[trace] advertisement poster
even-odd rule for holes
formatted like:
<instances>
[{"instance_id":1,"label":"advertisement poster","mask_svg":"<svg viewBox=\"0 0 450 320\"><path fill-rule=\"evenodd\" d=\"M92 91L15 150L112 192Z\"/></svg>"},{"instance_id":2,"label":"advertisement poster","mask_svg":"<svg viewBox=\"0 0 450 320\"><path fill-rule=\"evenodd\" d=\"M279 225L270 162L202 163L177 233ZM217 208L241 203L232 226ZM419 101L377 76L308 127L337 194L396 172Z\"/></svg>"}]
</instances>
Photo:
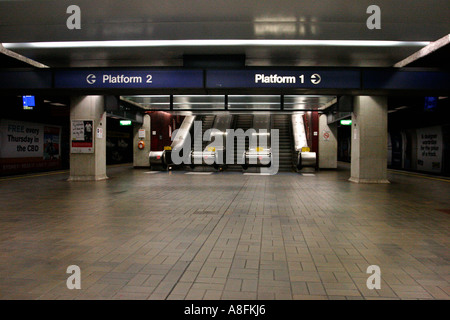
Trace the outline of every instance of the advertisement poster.
<instances>
[{"instance_id":1,"label":"advertisement poster","mask_svg":"<svg viewBox=\"0 0 450 320\"><path fill-rule=\"evenodd\" d=\"M391 166L394 168L401 168L402 166L403 146L402 136L400 132L393 132L390 137L391 139L392 148L391 153L392 151L391 160Z\"/></svg>"},{"instance_id":2,"label":"advertisement poster","mask_svg":"<svg viewBox=\"0 0 450 320\"><path fill-rule=\"evenodd\" d=\"M44 129L44 139L43 156L44 160L51 160L60 159L60 137L61 131L59 127L55 127L45 126Z\"/></svg>"},{"instance_id":3,"label":"advertisement poster","mask_svg":"<svg viewBox=\"0 0 450 320\"><path fill-rule=\"evenodd\" d=\"M106 139L106 158L107 164L113 164L129 162L133 162L133 145L132 134L125 132L114 131L109 131Z\"/></svg>"},{"instance_id":4,"label":"advertisement poster","mask_svg":"<svg viewBox=\"0 0 450 320\"><path fill-rule=\"evenodd\" d=\"M61 127L13 120L1 119L0 122L0 172L7 173L18 172L31 169L37 169L56 168L61 165L61 152L60 148L61 140Z\"/></svg>"},{"instance_id":5,"label":"advertisement poster","mask_svg":"<svg viewBox=\"0 0 450 320\"><path fill-rule=\"evenodd\" d=\"M423 171L436 172L440 172L442 169L442 152L443 146L442 131L441 127L436 126L434 127L429 127L425 128L417 129L417 141L418 145L417 154L417 169Z\"/></svg>"},{"instance_id":6,"label":"advertisement poster","mask_svg":"<svg viewBox=\"0 0 450 320\"><path fill-rule=\"evenodd\" d=\"M44 125L18 121L7 120L1 119L1 124L0 137L1 141L0 148L0 158L24 158L37 157L42 158L43 154Z\"/></svg>"},{"instance_id":7,"label":"advertisement poster","mask_svg":"<svg viewBox=\"0 0 450 320\"><path fill-rule=\"evenodd\" d=\"M93 120L72 120L71 125L71 153L94 153L94 140L93 133L94 129L93 128L94 124Z\"/></svg>"}]
</instances>

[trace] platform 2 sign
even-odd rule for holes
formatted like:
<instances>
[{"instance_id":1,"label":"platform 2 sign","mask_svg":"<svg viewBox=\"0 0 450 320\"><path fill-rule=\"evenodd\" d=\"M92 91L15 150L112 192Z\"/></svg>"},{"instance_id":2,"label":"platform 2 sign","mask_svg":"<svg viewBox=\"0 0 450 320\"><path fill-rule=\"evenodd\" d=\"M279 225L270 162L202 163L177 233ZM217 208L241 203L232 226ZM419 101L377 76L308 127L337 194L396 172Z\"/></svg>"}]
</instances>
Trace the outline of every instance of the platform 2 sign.
<instances>
[{"instance_id":1,"label":"platform 2 sign","mask_svg":"<svg viewBox=\"0 0 450 320\"><path fill-rule=\"evenodd\" d=\"M135 89L144 88L203 88L203 72L199 70L150 70L75 70L55 71L54 80L55 88L80 89L124 89L131 88Z\"/></svg>"},{"instance_id":2,"label":"platform 2 sign","mask_svg":"<svg viewBox=\"0 0 450 320\"><path fill-rule=\"evenodd\" d=\"M206 74L206 87L209 88L299 88L313 88L322 89L327 88L356 89L360 88L360 72L356 70L296 70L291 71L287 70L269 70L208 70Z\"/></svg>"}]
</instances>

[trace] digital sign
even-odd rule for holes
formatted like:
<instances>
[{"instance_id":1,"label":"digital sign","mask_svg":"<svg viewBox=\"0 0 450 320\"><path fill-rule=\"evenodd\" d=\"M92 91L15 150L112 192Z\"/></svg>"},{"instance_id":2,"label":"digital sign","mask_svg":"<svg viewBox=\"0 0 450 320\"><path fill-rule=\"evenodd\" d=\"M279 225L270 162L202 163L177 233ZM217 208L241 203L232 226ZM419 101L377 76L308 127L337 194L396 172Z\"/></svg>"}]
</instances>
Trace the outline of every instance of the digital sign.
<instances>
[{"instance_id":1,"label":"digital sign","mask_svg":"<svg viewBox=\"0 0 450 320\"><path fill-rule=\"evenodd\" d=\"M435 97L427 96L429 97L425 97L424 110L426 111L430 111L434 110L437 106L438 99L439 98Z\"/></svg>"},{"instance_id":2,"label":"digital sign","mask_svg":"<svg viewBox=\"0 0 450 320\"><path fill-rule=\"evenodd\" d=\"M120 125L123 126L130 126L132 125L132 121L130 120L120 120Z\"/></svg>"},{"instance_id":3,"label":"digital sign","mask_svg":"<svg viewBox=\"0 0 450 320\"><path fill-rule=\"evenodd\" d=\"M27 96L22 96L23 104L23 110L33 110L33 109L35 106L35 97L31 95L25 95Z\"/></svg>"}]
</instances>

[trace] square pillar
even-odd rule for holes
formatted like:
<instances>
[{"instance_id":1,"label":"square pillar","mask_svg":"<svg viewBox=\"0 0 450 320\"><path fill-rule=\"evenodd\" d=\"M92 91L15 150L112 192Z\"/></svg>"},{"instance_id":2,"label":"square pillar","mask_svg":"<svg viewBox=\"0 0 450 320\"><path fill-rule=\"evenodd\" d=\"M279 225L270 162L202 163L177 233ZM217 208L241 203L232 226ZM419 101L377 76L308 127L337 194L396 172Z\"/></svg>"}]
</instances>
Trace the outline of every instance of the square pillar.
<instances>
[{"instance_id":1,"label":"square pillar","mask_svg":"<svg viewBox=\"0 0 450 320\"><path fill-rule=\"evenodd\" d=\"M70 176L68 181L94 181L107 179L106 170L106 113L104 110L104 96L77 96L71 98L70 113L71 128L70 155ZM80 121L93 121L93 128L84 128L87 132L91 130L91 135L93 143L93 150L89 150L81 143L75 144L73 140L82 139L83 134L76 133L73 129L74 123L80 124Z\"/></svg>"},{"instance_id":2,"label":"square pillar","mask_svg":"<svg viewBox=\"0 0 450 320\"><path fill-rule=\"evenodd\" d=\"M151 116L147 114L143 116L143 121L142 125L136 126L133 129L134 133L133 140L133 165L135 168L146 167L150 167L149 158L149 154L151 147ZM140 140L144 142L144 149L139 149L138 145Z\"/></svg>"},{"instance_id":3,"label":"square pillar","mask_svg":"<svg viewBox=\"0 0 450 320\"><path fill-rule=\"evenodd\" d=\"M318 163L319 169L337 169L337 124L335 123L328 125L327 120L327 114L323 114L319 116L319 129L318 136L319 134L318 145Z\"/></svg>"},{"instance_id":4,"label":"square pillar","mask_svg":"<svg viewBox=\"0 0 450 320\"><path fill-rule=\"evenodd\" d=\"M358 183L390 183L387 179L387 147L388 139L387 116L387 97L383 96L355 96L352 115L351 160L351 174L350 181Z\"/></svg>"}]
</instances>

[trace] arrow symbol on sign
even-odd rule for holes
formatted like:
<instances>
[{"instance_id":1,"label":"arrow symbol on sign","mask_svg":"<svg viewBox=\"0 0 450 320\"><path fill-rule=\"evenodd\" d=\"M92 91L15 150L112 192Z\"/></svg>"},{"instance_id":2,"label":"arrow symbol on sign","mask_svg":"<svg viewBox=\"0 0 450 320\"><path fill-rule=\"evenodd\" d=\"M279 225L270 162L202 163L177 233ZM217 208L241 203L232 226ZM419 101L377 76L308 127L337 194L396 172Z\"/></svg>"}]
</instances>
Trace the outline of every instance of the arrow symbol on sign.
<instances>
[{"instance_id":1,"label":"arrow symbol on sign","mask_svg":"<svg viewBox=\"0 0 450 320\"><path fill-rule=\"evenodd\" d=\"M86 81L90 84L94 84L96 81L96 76L93 74L89 74L86 79Z\"/></svg>"},{"instance_id":2,"label":"arrow symbol on sign","mask_svg":"<svg viewBox=\"0 0 450 320\"><path fill-rule=\"evenodd\" d=\"M321 78L319 74L315 73L317 74L313 74L311 77L311 82L314 84L319 84L321 82Z\"/></svg>"}]
</instances>

